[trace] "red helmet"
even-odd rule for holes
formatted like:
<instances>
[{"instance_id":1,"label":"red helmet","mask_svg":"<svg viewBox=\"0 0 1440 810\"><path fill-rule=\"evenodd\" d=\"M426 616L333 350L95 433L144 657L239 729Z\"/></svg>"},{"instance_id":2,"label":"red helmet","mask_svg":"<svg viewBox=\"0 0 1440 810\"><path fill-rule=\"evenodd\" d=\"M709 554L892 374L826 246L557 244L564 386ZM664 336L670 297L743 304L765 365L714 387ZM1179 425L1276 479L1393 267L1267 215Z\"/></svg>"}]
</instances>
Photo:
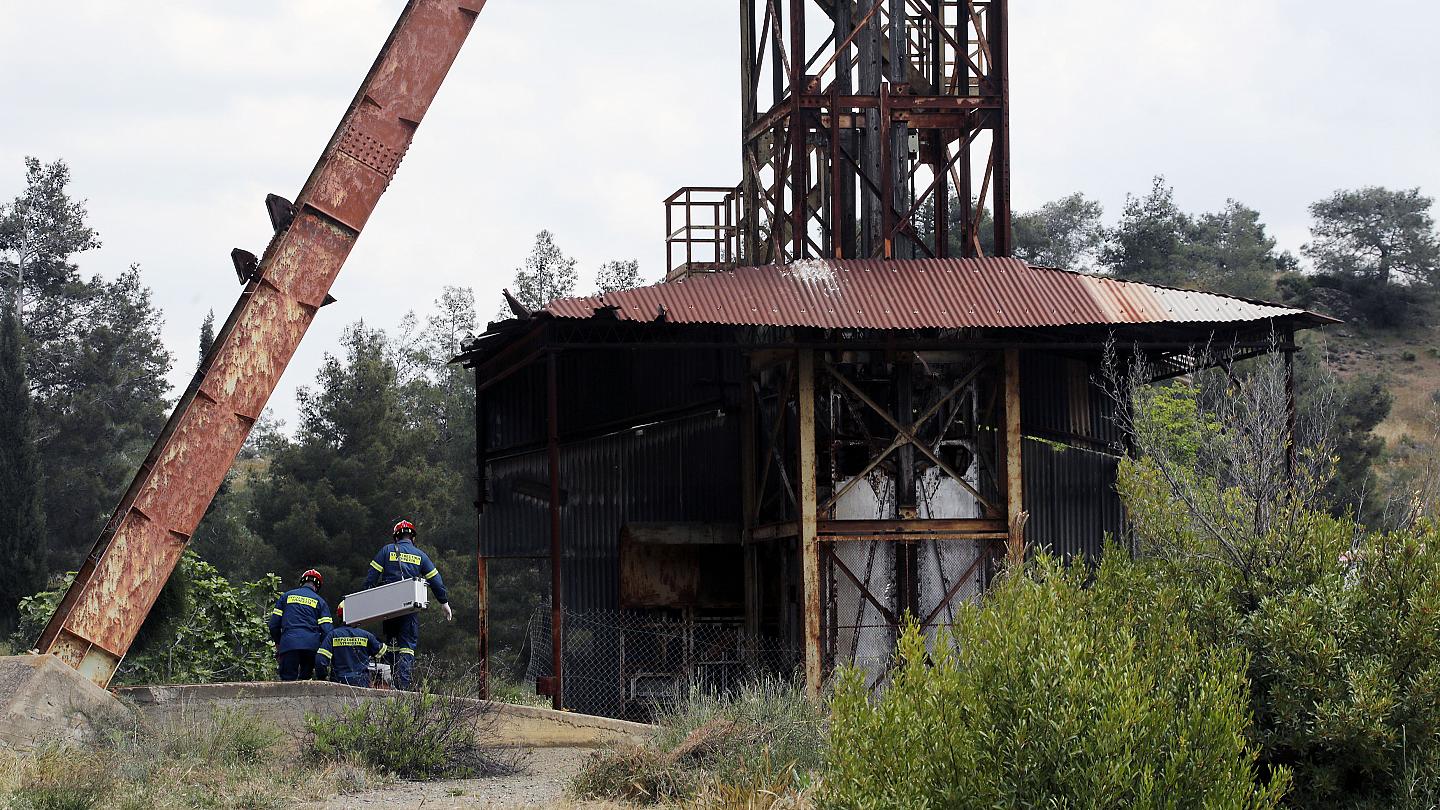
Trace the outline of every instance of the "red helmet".
<instances>
[{"instance_id":1,"label":"red helmet","mask_svg":"<svg viewBox=\"0 0 1440 810\"><path fill-rule=\"evenodd\" d=\"M413 536L415 535L415 526L407 520L401 520L394 525L392 532L392 536L397 537L406 534Z\"/></svg>"},{"instance_id":2,"label":"red helmet","mask_svg":"<svg viewBox=\"0 0 1440 810\"><path fill-rule=\"evenodd\" d=\"M344 622L344 601L343 599L336 605L334 616L336 623L343 624Z\"/></svg>"},{"instance_id":3,"label":"red helmet","mask_svg":"<svg viewBox=\"0 0 1440 810\"><path fill-rule=\"evenodd\" d=\"M306 580L313 580L318 590L323 584L323 578L319 571L312 568L313 569L307 569L300 577L302 585Z\"/></svg>"}]
</instances>

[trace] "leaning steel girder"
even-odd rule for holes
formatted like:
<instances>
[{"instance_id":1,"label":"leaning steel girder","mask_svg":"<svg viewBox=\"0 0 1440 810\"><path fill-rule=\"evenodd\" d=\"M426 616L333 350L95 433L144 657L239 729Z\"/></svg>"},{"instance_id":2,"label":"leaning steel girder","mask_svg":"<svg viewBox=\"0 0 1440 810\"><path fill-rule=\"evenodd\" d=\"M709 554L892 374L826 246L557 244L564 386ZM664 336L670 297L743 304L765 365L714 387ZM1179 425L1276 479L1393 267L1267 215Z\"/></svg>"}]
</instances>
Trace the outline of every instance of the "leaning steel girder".
<instances>
[{"instance_id":1,"label":"leaning steel girder","mask_svg":"<svg viewBox=\"0 0 1440 810\"><path fill-rule=\"evenodd\" d=\"M209 353L39 639L39 650L54 654L101 686L109 683L278 382L399 163L486 0L410 0L296 201L293 219L278 230Z\"/></svg>"}]
</instances>

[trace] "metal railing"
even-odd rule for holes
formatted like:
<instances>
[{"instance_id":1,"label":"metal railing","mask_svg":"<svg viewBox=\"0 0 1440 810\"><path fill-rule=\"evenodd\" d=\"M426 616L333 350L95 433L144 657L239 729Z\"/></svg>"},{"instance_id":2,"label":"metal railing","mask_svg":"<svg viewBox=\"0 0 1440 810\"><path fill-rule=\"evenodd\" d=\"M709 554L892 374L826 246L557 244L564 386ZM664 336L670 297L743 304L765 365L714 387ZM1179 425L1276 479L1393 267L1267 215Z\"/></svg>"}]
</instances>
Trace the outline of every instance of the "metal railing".
<instances>
[{"instance_id":1,"label":"metal railing","mask_svg":"<svg viewBox=\"0 0 1440 810\"><path fill-rule=\"evenodd\" d=\"M666 230L666 280L672 280L697 272L710 272L733 267L738 259L736 247L739 222L738 187L693 186L680 188L665 200Z\"/></svg>"}]
</instances>

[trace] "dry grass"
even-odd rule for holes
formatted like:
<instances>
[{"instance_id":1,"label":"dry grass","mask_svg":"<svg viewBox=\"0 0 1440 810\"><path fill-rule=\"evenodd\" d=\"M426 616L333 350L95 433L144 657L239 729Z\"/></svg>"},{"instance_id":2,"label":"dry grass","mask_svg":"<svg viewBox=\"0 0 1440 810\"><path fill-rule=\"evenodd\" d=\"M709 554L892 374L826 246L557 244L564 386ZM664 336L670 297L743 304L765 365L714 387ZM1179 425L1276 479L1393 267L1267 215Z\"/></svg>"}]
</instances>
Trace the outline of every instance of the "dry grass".
<instances>
[{"instance_id":1,"label":"dry grass","mask_svg":"<svg viewBox=\"0 0 1440 810\"><path fill-rule=\"evenodd\" d=\"M354 762L334 762L321 769L300 767L291 743L281 732L251 715L234 712L219 712L207 719L153 729L132 721L112 721L99 730L90 747L53 745L29 753L0 752L0 803L15 810L89 810L93 808L208 808L246 810L292 807L298 800L371 789L385 784L387 779Z\"/></svg>"},{"instance_id":2,"label":"dry grass","mask_svg":"<svg viewBox=\"0 0 1440 810\"><path fill-rule=\"evenodd\" d=\"M823 756L823 712L796 687L784 681L761 681L744 686L737 694L721 697L697 690L658 720L663 731L646 745L624 745L595 753L571 782L570 795L580 798L725 810L785 810L809 806L809 786Z\"/></svg>"}]
</instances>

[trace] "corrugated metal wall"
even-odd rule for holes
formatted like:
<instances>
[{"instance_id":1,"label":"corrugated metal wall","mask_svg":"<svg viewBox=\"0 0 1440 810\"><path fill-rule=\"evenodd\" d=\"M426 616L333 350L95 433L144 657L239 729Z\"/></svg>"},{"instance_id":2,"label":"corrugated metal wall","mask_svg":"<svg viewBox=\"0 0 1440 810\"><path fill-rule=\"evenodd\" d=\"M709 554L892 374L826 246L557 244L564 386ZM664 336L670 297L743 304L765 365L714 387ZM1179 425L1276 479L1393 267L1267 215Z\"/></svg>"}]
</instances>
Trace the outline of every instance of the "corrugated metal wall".
<instances>
[{"instance_id":1,"label":"corrugated metal wall","mask_svg":"<svg viewBox=\"0 0 1440 810\"><path fill-rule=\"evenodd\" d=\"M624 523L642 521L741 522L738 418L716 411L632 429L561 446L561 487L566 498L561 510L566 608L575 610L618 609L618 536ZM549 522L547 498L548 462L544 449L494 461L490 465L492 498L480 518L482 553L488 556L549 556Z\"/></svg>"},{"instance_id":2,"label":"corrugated metal wall","mask_svg":"<svg viewBox=\"0 0 1440 810\"><path fill-rule=\"evenodd\" d=\"M1099 356L1075 358L1026 350L1022 355L1022 422L1025 433L1063 441L1082 439L1095 445L1092 449L1114 448L1121 442L1122 435L1114 419L1114 402L1097 381L1101 373Z\"/></svg>"},{"instance_id":3,"label":"corrugated metal wall","mask_svg":"<svg viewBox=\"0 0 1440 810\"><path fill-rule=\"evenodd\" d=\"M1022 460L1026 507L1031 515L1026 527L1026 540L1037 548L1044 548L1066 560L1080 554L1092 560L1099 558L1106 533L1120 539L1124 530L1123 508L1115 486L1119 457L1080 448L1068 447L1027 437L1023 444Z\"/></svg>"},{"instance_id":4,"label":"corrugated metal wall","mask_svg":"<svg viewBox=\"0 0 1440 810\"><path fill-rule=\"evenodd\" d=\"M709 403L734 403L739 388L744 360L739 352L691 349L624 349L567 350L558 356L559 419L562 439L611 426L634 425L645 417ZM543 358L496 384L484 393L487 417L487 452L491 455L542 444L546 438L546 365Z\"/></svg>"}]
</instances>

